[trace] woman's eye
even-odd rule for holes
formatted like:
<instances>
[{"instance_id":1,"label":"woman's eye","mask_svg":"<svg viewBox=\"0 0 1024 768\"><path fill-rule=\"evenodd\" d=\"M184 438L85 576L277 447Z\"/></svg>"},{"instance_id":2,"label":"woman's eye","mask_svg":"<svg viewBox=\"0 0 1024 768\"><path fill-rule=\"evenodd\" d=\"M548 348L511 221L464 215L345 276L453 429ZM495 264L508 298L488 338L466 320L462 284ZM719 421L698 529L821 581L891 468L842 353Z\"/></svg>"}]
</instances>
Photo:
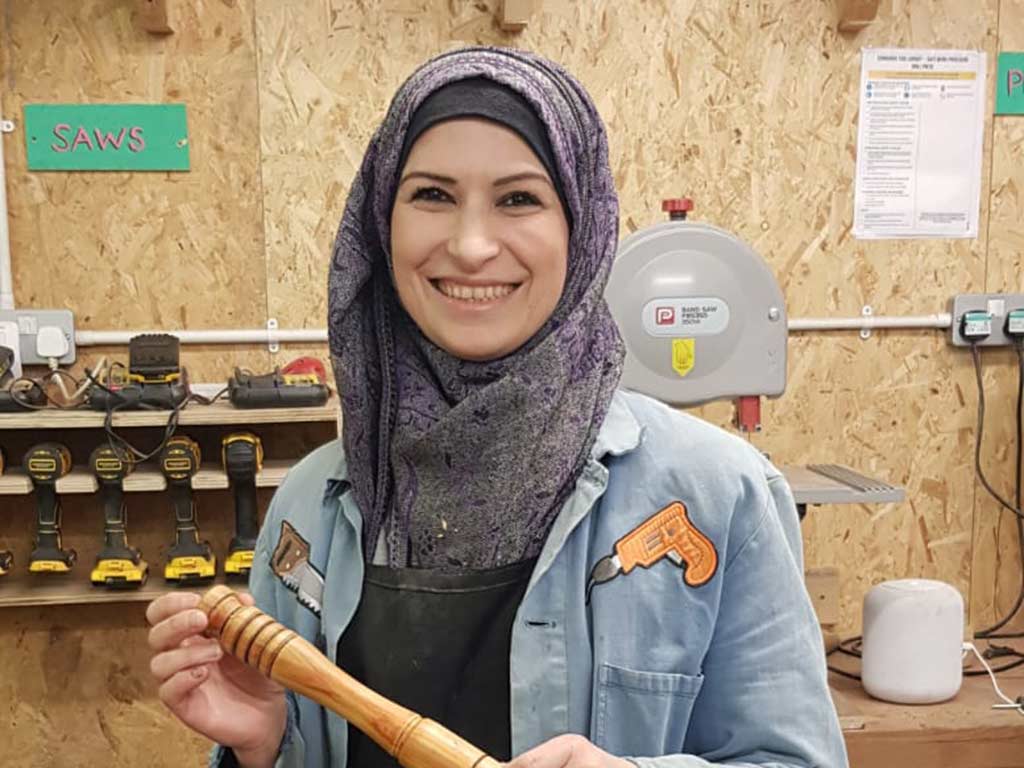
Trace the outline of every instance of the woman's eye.
<instances>
[{"instance_id":1,"label":"woman's eye","mask_svg":"<svg viewBox=\"0 0 1024 768\"><path fill-rule=\"evenodd\" d=\"M508 194L498 203L502 206L509 207L538 206L540 202L536 196L528 192L522 191L517 191Z\"/></svg>"},{"instance_id":2,"label":"woman's eye","mask_svg":"<svg viewBox=\"0 0 1024 768\"><path fill-rule=\"evenodd\" d=\"M452 200L451 196L443 190L437 187L423 187L416 189L410 200L421 200L429 202L448 202Z\"/></svg>"}]
</instances>

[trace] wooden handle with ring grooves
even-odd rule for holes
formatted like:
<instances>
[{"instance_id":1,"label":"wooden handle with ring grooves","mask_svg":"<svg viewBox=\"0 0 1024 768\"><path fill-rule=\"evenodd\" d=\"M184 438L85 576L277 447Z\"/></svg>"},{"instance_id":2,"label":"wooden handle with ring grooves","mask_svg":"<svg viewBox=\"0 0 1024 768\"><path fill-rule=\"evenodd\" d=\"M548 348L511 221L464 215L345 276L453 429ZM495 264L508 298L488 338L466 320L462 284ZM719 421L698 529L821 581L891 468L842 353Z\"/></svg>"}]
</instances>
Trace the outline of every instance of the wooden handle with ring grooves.
<instances>
[{"instance_id":1,"label":"wooden handle with ring grooves","mask_svg":"<svg viewBox=\"0 0 1024 768\"><path fill-rule=\"evenodd\" d=\"M331 662L310 643L255 607L243 605L234 591L222 584L211 588L204 595L199 606L209 617L208 635L217 639L225 651L291 690L307 697L339 715L368 736L406 768L499 768L502 764L439 724L391 701L358 682Z\"/></svg>"}]
</instances>

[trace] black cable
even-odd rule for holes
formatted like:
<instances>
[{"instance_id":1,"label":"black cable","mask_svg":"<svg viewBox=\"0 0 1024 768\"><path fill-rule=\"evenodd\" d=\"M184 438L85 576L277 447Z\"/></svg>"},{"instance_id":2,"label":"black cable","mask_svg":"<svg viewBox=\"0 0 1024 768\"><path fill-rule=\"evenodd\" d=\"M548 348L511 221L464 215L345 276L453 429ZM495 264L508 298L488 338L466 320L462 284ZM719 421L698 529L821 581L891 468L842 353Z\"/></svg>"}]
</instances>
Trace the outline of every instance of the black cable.
<instances>
[{"instance_id":1,"label":"black cable","mask_svg":"<svg viewBox=\"0 0 1024 768\"><path fill-rule=\"evenodd\" d=\"M1024 340L1020 340L1016 346L1018 365L1018 375L1016 421L1015 482L1015 501L1017 508L1021 509L1022 497L1022 464L1024 464ZM1004 617L991 626L976 633L975 637L980 639L993 638L1024 638L1024 632L996 633L1014 618L1024 603L1024 522L1019 515L1015 519L1017 529L1019 550L1021 559L1021 586L1013 606Z\"/></svg>"},{"instance_id":2,"label":"black cable","mask_svg":"<svg viewBox=\"0 0 1024 768\"><path fill-rule=\"evenodd\" d=\"M80 407L83 401L77 403L59 402L50 396L46 390L45 380L34 379L26 376L20 376L11 383L8 391L14 401L24 408L32 410L74 410ZM45 376L48 378L53 375L60 375L70 380L77 390L83 383L66 371L59 369L55 369ZM40 393L44 401L42 405L29 402L24 393L36 388ZM18 388L16 387L23 382L32 385L28 387Z\"/></svg>"},{"instance_id":3,"label":"black cable","mask_svg":"<svg viewBox=\"0 0 1024 768\"><path fill-rule=\"evenodd\" d=\"M847 639L840 642L836 649L842 653L857 658L861 658L862 636L856 636Z\"/></svg>"},{"instance_id":4,"label":"black cable","mask_svg":"<svg viewBox=\"0 0 1024 768\"><path fill-rule=\"evenodd\" d=\"M8 391L11 395L13 400L26 409L35 410L45 410L58 407L49 397L45 390L45 388L38 380L23 376L16 379L12 382ZM32 389L37 389L42 396L44 403L53 403L53 405L39 405L27 401L25 393ZM32 386L19 389L15 386L22 382L26 382Z\"/></svg>"},{"instance_id":5,"label":"black cable","mask_svg":"<svg viewBox=\"0 0 1024 768\"><path fill-rule=\"evenodd\" d=\"M188 401L188 397L171 410L164 430L164 434L159 444L151 451L145 452L137 448L126 439L115 432L113 428L113 416L115 412L122 409L124 403L111 406L106 411L104 421L104 430L107 436L109 445L115 450L119 446L132 454L137 462L144 462L158 455L164 448L171 437L175 434L178 424L180 410ZM158 410L146 406L145 410Z\"/></svg>"},{"instance_id":6,"label":"black cable","mask_svg":"<svg viewBox=\"0 0 1024 768\"><path fill-rule=\"evenodd\" d=\"M860 681L861 680L861 676L857 674L845 671L835 667L829 666L826 668L831 672L852 679Z\"/></svg>"},{"instance_id":7,"label":"black cable","mask_svg":"<svg viewBox=\"0 0 1024 768\"><path fill-rule=\"evenodd\" d=\"M981 463L980 455L983 438L985 407L984 389L981 369L980 352L976 343L972 343L971 347L975 370L978 392L978 419L975 450L975 461L976 473L983 486L999 504L1019 518L1024 517L1024 513L1019 508L1012 505L1001 496L991 485L985 476Z\"/></svg>"},{"instance_id":8,"label":"black cable","mask_svg":"<svg viewBox=\"0 0 1024 768\"><path fill-rule=\"evenodd\" d=\"M194 402L204 405L211 405L219 399L228 391L226 387L210 398L195 393L191 393L171 410L160 443L152 451L144 452L138 449L114 431L112 422L114 412L122 409L123 404L118 404L108 409L105 416L104 427L111 447L115 447L115 442L131 453L136 457L137 462L144 462L158 455L163 450L167 443L176 432L179 422L180 412L190 403ZM137 407L148 410L163 410L153 406L137 403Z\"/></svg>"},{"instance_id":9,"label":"black cable","mask_svg":"<svg viewBox=\"0 0 1024 768\"><path fill-rule=\"evenodd\" d=\"M174 435L178 426L180 411L190 403L195 402L204 405L211 405L225 395L228 391L228 387L223 388L210 398L191 392L171 410L160 443L151 451L143 451L137 448L126 439L113 430L113 416L115 412L124 408L130 402L116 390L111 389L97 379L89 369L85 369L86 376L93 385L106 392L119 401L108 407L105 412L104 429L110 446L115 449L119 446L133 455L137 462L144 462L158 455ZM134 407L144 410L163 410L150 404L136 402ZM119 366L123 368L123 364L114 362L111 367Z\"/></svg>"}]
</instances>

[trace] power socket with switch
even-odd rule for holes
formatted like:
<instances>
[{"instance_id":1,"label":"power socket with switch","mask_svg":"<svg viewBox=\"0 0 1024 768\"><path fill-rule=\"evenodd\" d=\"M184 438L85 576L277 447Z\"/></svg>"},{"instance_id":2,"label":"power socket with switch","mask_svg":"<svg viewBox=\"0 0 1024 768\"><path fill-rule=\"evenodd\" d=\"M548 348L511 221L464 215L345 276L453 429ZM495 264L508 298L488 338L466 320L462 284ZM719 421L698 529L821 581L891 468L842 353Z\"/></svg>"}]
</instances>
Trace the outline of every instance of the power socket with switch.
<instances>
[{"instance_id":1,"label":"power socket with switch","mask_svg":"<svg viewBox=\"0 0 1024 768\"><path fill-rule=\"evenodd\" d=\"M58 350L65 350L58 359L59 365L72 365L76 359L76 354L73 313L69 310L47 310L20 309L16 310L0 310L0 323L13 322L17 324L20 352L21 364L25 366L34 365L47 365L49 361L46 356L39 353L39 336L42 329L56 328L64 338L64 344L59 344L56 338L56 331L43 330L42 339L43 353Z\"/></svg>"},{"instance_id":2,"label":"power socket with switch","mask_svg":"<svg viewBox=\"0 0 1024 768\"><path fill-rule=\"evenodd\" d=\"M11 362L10 371L14 378L20 378L22 375L22 369L20 349L20 342L17 323L11 321L0 322L0 346L7 347L13 351L13 358Z\"/></svg>"},{"instance_id":3,"label":"power socket with switch","mask_svg":"<svg viewBox=\"0 0 1024 768\"><path fill-rule=\"evenodd\" d=\"M951 302L952 327L950 340L954 346L963 347L971 346L972 342L979 347L995 347L1016 345L1017 341L1011 333L1019 326L1020 311L1024 310L1024 294L963 294L955 296ZM988 330L987 336L983 333Z\"/></svg>"}]
</instances>

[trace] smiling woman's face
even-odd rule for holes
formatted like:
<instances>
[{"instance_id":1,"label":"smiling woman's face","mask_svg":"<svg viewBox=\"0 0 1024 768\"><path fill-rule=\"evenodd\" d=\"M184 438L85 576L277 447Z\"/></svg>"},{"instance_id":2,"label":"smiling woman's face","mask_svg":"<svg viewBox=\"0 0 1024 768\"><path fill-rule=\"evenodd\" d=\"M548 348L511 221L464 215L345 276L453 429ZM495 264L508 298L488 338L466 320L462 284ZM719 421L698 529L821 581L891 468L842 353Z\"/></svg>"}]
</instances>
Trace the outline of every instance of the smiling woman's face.
<instances>
[{"instance_id":1,"label":"smiling woman's face","mask_svg":"<svg viewBox=\"0 0 1024 768\"><path fill-rule=\"evenodd\" d=\"M566 278L569 227L557 193L542 163L516 132L486 120L466 118L446 121L427 130L417 139L402 170L391 220L391 245L394 279L400 301L427 339L460 359L479 361L501 358L521 347L545 324L559 301Z\"/></svg>"}]
</instances>

